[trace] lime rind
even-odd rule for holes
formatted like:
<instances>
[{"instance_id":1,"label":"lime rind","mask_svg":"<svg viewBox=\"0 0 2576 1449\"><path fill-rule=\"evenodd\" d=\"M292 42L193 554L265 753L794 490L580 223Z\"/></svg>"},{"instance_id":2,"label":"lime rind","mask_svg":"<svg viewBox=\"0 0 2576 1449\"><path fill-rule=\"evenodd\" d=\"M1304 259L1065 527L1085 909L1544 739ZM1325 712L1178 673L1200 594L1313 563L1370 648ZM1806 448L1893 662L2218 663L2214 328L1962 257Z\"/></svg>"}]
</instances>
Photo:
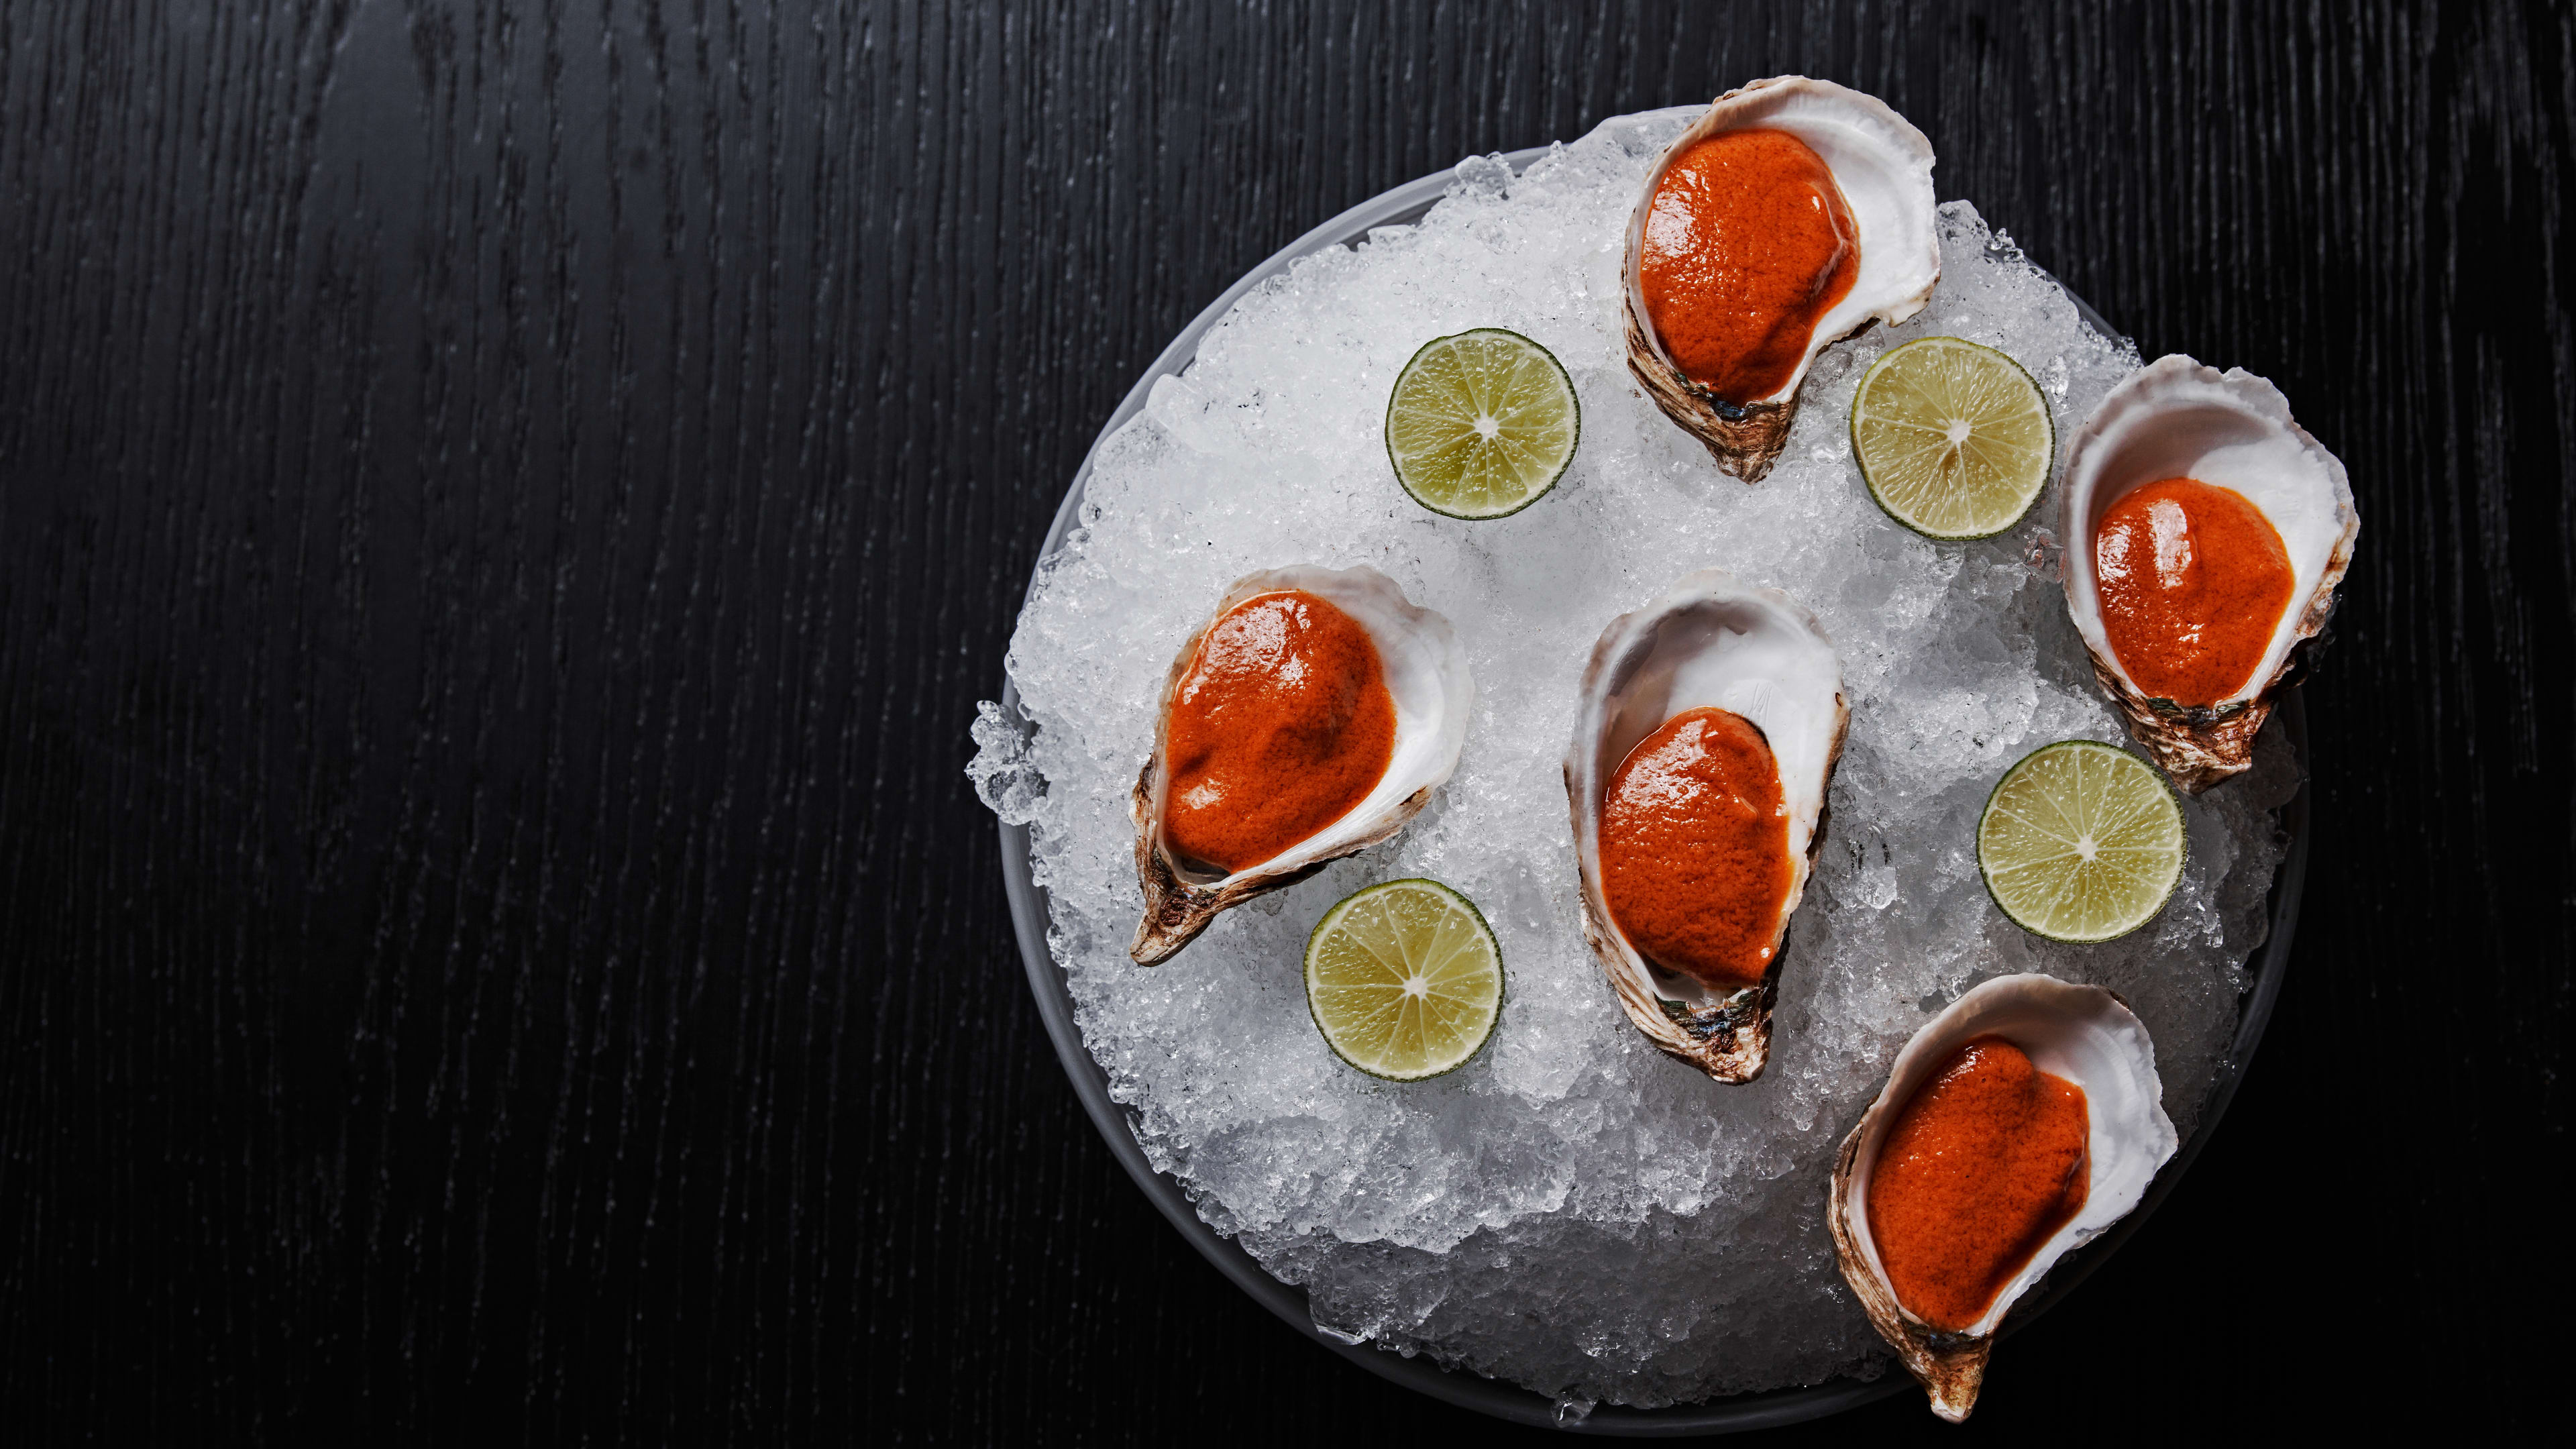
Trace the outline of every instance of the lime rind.
<instances>
[{"instance_id":1,"label":"lime rind","mask_svg":"<svg viewBox=\"0 0 2576 1449\"><path fill-rule=\"evenodd\" d=\"M2094 740L2068 740L2041 747L2020 759L1994 787L1978 821L1976 844L1981 875L1995 905L2019 926L2048 940L2096 944L2129 934L2157 916L2177 891L2188 853L2179 797L2161 774L2134 754Z\"/></svg>"},{"instance_id":2,"label":"lime rind","mask_svg":"<svg viewBox=\"0 0 2576 1449\"><path fill-rule=\"evenodd\" d=\"M1920 534L1940 541L1966 541L2000 535L2025 518L2055 472L2055 426L2044 393L2020 362L1996 349L1957 337L1919 337L1890 350L1873 363L1854 393L1847 429L1855 460L1874 501L1895 521ZM1982 486L1962 486L1961 464L1996 481ZM1933 423L1934 418L1969 425L1965 438Z\"/></svg>"},{"instance_id":3,"label":"lime rind","mask_svg":"<svg viewBox=\"0 0 2576 1449\"><path fill-rule=\"evenodd\" d=\"M1329 1048L1345 1063L1370 1076L1393 1081L1423 1081L1458 1069L1480 1053L1498 1021L1506 987L1499 943L1470 899L1436 880L1409 878L1374 885L1348 896L1327 911L1310 934L1302 968L1311 1016Z\"/></svg>"},{"instance_id":4,"label":"lime rind","mask_svg":"<svg viewBox=\"0 0 2576 1449\"><path fill-rule=\"evenodd\" d=\"M1500 328L1484 328L1434 339L1415 352L1390 391L1384 431L1387 454L1402 487L1422 506L1448 517L1480 522L1517 513L1552 490L1570 465L1581 440L1580 404L1567 373L1549 350L1521 334Z\"/></svg>"}]
</instances>

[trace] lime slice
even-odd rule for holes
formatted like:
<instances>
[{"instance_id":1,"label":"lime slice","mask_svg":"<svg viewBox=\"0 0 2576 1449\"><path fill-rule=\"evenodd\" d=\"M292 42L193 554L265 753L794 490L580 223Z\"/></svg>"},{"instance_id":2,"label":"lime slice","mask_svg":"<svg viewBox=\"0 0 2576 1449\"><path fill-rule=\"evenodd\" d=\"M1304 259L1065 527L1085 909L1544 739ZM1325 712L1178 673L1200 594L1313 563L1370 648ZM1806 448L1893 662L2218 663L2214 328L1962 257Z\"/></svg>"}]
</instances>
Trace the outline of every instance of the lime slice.
<instances>
[{"instance_id":1,"label":"lime slice","mask_svg":"<svg viewBox=\"0 0 2576 1449\"><path fill-rule=\"evenodd\" d=\"M1547 350L1518 333L1488 327L1433 340L1416 353L1396 380L1386 412L1385 437L1389 456L1401 483L1416 501L1438 513L1462 519L1498 518L1521 510L1551 489L1570 463L1580 436L1579 404L1567 374Z\"/></svg>"},{"instance_id":2,"label":"lime slice","mask_svg":"<svg viewBox=\"0 0 2576 1449\"><path fill-rule=\"evenodd\" d=\"M2156 915L2177 886L2185 859L2185 835L2178 798L2153 766L2124 750L2090 740L2069 740L2041 747L2011 767L1991 794L1977 827L1978 860L1990 893L2007 916L2032 933L2061 942L2098 942L2125 935Z\"/></svg>"},{"instance_id":3,"label":"lime slice","mask_svg":"<svg viewBox=\"0 0 2576 1449\"><path fill-rule=\"evenodd\" d=\"M1873 497L1897 522L1934 539L1986 538L2012 527L2027 512L2051 476L2055 446L2052 420L2039 387L2018 363L1999 351L1954 337L1926 337L1889 350L1866 373L1853 400L1850 429L1853 451Z\"/></svg>"},{"instance_id":4,"label":"lime slice","mask_svg":"<svg viewBox=\"0 0 2576 1449\"><path fill-rule=\"evenodd\" d=\"M1329 1046L1348 1064L1371 1075L1403 1082L1450 1072L1472 1057L1492 1033L1505 988L1498 945L1479 912L1467 898L1435 880L1407 879L1378 884L1349 896L1327 911L1310 936L1303 966L1311 1014Z\"/></svg>"}]
</instances>

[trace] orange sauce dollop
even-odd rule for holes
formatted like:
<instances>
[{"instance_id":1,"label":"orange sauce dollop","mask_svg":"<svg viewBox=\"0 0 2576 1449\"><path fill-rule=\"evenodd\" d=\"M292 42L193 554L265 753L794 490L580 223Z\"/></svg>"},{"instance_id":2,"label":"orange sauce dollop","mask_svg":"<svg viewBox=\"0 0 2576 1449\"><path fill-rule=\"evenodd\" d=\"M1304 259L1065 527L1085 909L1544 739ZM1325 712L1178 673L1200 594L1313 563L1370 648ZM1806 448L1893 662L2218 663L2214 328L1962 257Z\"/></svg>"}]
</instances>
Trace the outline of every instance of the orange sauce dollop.
<instances>
[{"instance_id":1,"label":"orange sauce dollop","mask_svg":"<svg viewBox=\"0 0 2576 1449\"><path fill-rule=\"evenodd\" d=\"M2097 585L2105 633L2121 665L2144 692L2186 706L2214 705L2242 689L2261 662L2293 589L2294 572L2278 531L2251 502L2234 490L2188 478L2169 478L2137 487L2116 500L2101 520L2094 542Z\"/></svg>"},{"instance_id":2,"label":"orange sauce dollop","mask_svg":"<svg viewBox=\"0 0 2576 1449\"><path fill-rule=\"evenodd\" d=\"M1902 1304L1933 1327L1954 1332L1970 1327L2045 1242L2081 1210L2089 1191L2089 1118L2082 1088L2036 1067L2019 1047L1997 1036L1969 1040L1906 1104L1884 1142L1867 1194L1868 1224L1890 1284Z\"/></svg>"},{"instance_id":3,"label":"orange sauce dollop","mask_svg":"<svg viewBox=\"0 0 2576 1449\"><path fill-rule=\"evenodd\" d=\"M1620 929L1648 961L1724 990L1761 981L1775 952L1774 932L1790 883L1786 814L1776 760L1761 731L1738 714L1701 707L1675 715L1634 748L1614 773L1601 808L1599 835L1605 903Z\"/></svg>"},{"instance_id":4,"label":"orange sauce dollop","mask_svg":"<svg viewBox=\"0 0 2576 1449\"><path fill-rule=\"evenodd\" d=\"M1364 627L1333 603L1303 590L1259 594L1232 607L1208 628L1175 693L1166 738L1166 763L1170 775L1164 821L1166 843L1187 862L1229 873L1268 860L1333 823L1362 801L1383 777L1392 755L1396 714L1376 647Z\"/></svg>"},{"instance_id":5,"label":"orange sauce dollop","mask_svg":"<svg viewBox=\"0 0 2576 1449\"><path fill-rule=\"evenodd\" d=\"M1643 229L1637 281L1650 323L1669 357L1683 373L1728 402L1750 403L1775 395L1798 368L1818 320L1851 290L1860 262L1857 225L1831 171L1813 149L1783 130L1745 130L1710 136L1682 151L1658 182Z\"/></svg>"}]
</instances>

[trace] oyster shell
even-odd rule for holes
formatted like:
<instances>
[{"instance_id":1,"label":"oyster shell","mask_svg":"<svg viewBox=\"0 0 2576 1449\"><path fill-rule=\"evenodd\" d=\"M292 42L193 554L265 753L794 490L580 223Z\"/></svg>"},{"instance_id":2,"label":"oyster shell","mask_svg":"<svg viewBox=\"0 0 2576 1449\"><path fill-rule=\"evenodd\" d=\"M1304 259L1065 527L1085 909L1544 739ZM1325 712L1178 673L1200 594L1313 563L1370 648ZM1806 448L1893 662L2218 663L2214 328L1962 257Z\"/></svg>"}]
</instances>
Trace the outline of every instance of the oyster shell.
<instances>
[{"instance_id":1,"label":"oyster shell","mask_svg":"<svg viewBox=\"0 0 2576 1449\"><path fill-rule=\"evenodd\" d=\"M2035 973L1992 979L1968 991L1915 1034L1897 1056L1884 1087L1840 1147L1829 1194L1828 1218L1840 1268L1873 1324L1925 1388L1935 1414L1956 1423L1973 1408L1998 1327L2014 1305L2066 1252L2092 1239L2128 1213L2177 1146L2177 1133L2162 1107L2153 1045L2144 1027L2114 992ZM2083 1209L2041 1247L1975 1323L1958 1333L1937 1330L1902 1306L1885 1276L1867 1216L1870 1179L1888 1131L1917 1090L1967 1041L1982 1034L2000 1036L2022 1049L2041 1070L2071 1080L2086 1093L2090 1181Z\"/></svg>"},{"instance_id":2,"label":"oyster shell","mask_svg":"<svg viewBox=\"0 0 2576 1449\"><path fill-rule=\"evenodd\" d=\"M1828 81L1786 75L1753 82L1723 95L1670 145L1648 174L1627 230L1622 293L1629 368L1659 409L1706 445L1722 470L1750 483L1765 476L1788 439L1804 377L1819 350L1865 330L1873 321L1900 324L1924 308L1941 274L1932 173L1935 157L1927 138L1881 100ZM1798 368L1776 394L1756 400L1722 400L1678 370L1653 332L1639 287L1638 264L1652 198L1673 160L1687 147L1710 135L1746 129L1776 129L1790 133L1818 153L1835 177L1859 230L1859 272L1849 293L1817 322Z\"/></svg>"},{"instance_id":3,"label":"oyster shell","mask_svg":"<svg viewBox=\"0 0 2576 1449\"><path fill-rule=\"evenodd\" d=\"M1140 964L1157 965L1182 949L1223 910L1304 879L1331 862L1389 838L1417 813L1456 767L1475 693L1465 653L1444 616L1413 606L1393 580L1364 564L1345 569L1300 565L1257 572L1236 581L1177 653L1160 696L1154 749L1131 794L1131 816L1136 828L1135 859L1145 907L1129 954ZM1208 627L1241 602L1260 594L1297 589L1322 597L1344 610L1366 630L1376 648L1396 714L1389 766L1374 789L1339 820L1268 860L1219 877L1191 871L1166 849L1162 830L1165 752L1173 697Z\"/></svg>"},{"instance_id":4,"label":"oyster shell","mask_svg":"<svg viewBox=\"0 0 2576 1449\"><path fill-rule=\"evenodd\" d=\"M1775 951L1761 984L1725 992L1647 962L1624 935L1607 907L1600 867L1599 815L1611 777L1637 744L1678 713L1703 706L1729 710L1761 728L1779 766L1792 876L1772 940L1780 945L1800 901L1824 832L1828 790L1850 718L1836 654L1811 612L1782 592L1744 585L1723 570L1689 574L1644 608L1614 619L1598 641L1581 683L1575 730L1564 768L1581 879L1584 933L1631 1023L1659 1048L1724 1082L1751 1082L1767 1065L1771 1013L1785 950Z\"/></svg>"},{"instance_id":5,"label":"oyster shell","mask_svg":"<svg viewBox=\"0 0 2576 1449\"><path fill-rule=\"evenodd\" d=\"M2333 609L2335 590L2351 562L2359 525L2345 466L2294 421L2284 396L2267 380L2236 368L2222 372L2175 353L2144 367L2110 392L2071 441L2061 499L2062 576L2069 612L2088 650L2097 679L2130 723L2132 734L2184 792L2194 794L2249 767L2254 742L2281 688L2295 680ZM2279 534L2293 567L2292 593L2261 662L2237 695L2210 706L2186 707L2144 693L2123 668L2108 640L2101 617L2092 540L2108 507L2133 487L2168 477L2186 477L2233 489L2261 511Z\"/></svg>"}]
</instances>

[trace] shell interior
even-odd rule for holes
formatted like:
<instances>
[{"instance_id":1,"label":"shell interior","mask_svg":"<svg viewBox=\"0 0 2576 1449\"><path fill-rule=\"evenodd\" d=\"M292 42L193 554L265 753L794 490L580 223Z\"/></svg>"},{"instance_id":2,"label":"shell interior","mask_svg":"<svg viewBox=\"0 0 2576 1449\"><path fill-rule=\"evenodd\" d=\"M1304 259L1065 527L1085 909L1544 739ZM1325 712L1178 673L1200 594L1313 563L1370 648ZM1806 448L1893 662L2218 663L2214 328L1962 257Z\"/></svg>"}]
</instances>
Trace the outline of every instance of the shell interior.
<instances>
[{"instance_id":1,"label":"shell interior","mask_svg":"<svg viewBox=\"0 0 2576 1449\"><path fill-rule=\"evenodd\" d=\"M1793 135L1817 152L1833 174L1854 217L1862 257L1851 291L1817 322L1799 366L1779 391L1757 402L1782 403L1795 396L1817 352L1876 320L1893 325L1914 316L1927 303L1940 274L1932 148L1924 135L1878 98L1826 81L1787 75L1755 82L1722 96L1670 145L1650 172L1628 225L1625 276L1629 306L1640 321L1648 316L1636 276L1644 225L1654 192L1675 159L1692 144L1711 135L1746 129L1777 129ZM1651 327L1642 328L1664 366L1680 375Z\"/></svg>"},{"instance_id":2,"label":"shell interior","mask_svg":"<svg viewBox=\"0 0 2576 1449\"><path fill-rule=\"evenodd\" d=\"M1745 586L1720 569L1688 575L1647 607L1614 620L1598 643L1584 680L1566 774L1582 881L1587 932L1633 1022L1662 1048L1710 1069L1685 1019L1733 1004L1749 990L1723 992L1649 962L1631 945L1607 909L1599 865L1599 809L1609 781L1631 750L1676 713L1711 706L1740 715L1761 729L1779 766L1792 877L1777 929L1783 934L1802 897L1823 822L1829 783L1848 722L1837 655L1811 613L1780 591ZM1758 1049L1749 1070L1761 1069Z\"/></svg>"},{"instance_id":3,"label":"shell interior","mask_svg":"<svg viewBox=\"0 0 2576 1449\"><path fill-rule=\"evenodd\" d=\"M1899 1054L1884 1088L1862 1119L1850 1170L1834 1187L1859 1253L1879 1284L1887 1280L1869 1224L1867 1201L1873 1168L1890 1128L1915 1093L1967 1040L1982 1035L1999 1035L2022 1049L2040 1070L2071 1080L2084 1090L2089 1121L2090 1183L2084 1208L2040 1249L1965 1334L1988 1337L2010 1309L2065 1253L2098 1235L2135 1207L2149 1183L2178 1145L2176 1131L2163 1109L2153 1046L2144 1026L2112 992L2034 973L1996 978L1973 988L1919 1031Z\"/></svg>"}]
</instances>

